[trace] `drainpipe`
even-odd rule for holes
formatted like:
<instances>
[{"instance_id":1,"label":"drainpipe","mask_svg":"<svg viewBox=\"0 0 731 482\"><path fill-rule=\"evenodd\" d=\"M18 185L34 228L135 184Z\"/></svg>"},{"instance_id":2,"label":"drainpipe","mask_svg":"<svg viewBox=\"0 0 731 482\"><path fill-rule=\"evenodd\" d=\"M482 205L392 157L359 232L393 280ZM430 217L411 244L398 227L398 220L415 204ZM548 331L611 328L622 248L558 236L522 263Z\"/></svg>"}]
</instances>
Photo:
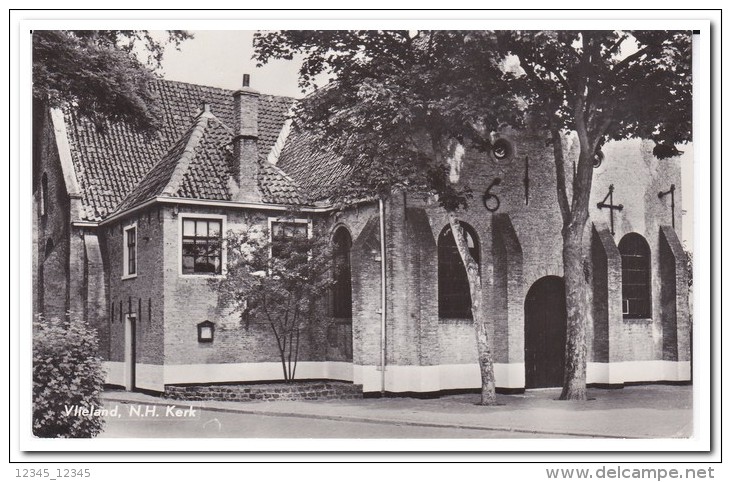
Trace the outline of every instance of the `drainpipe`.
<instances>
[{"instance_id":1,"label":"drainpipe","mask_svg":"<svg viewBox=\"0 0 731 482\"><path fill-rule=\"evenodd\" d=\"M384 205L383 198L379 198L380 232L380 250L381 272L381 304L380 308L381 316L380 364L381 372L381 395L385 395L386 343L386 254L385 231L385 226Z\"/></svg>"}]
</instances>

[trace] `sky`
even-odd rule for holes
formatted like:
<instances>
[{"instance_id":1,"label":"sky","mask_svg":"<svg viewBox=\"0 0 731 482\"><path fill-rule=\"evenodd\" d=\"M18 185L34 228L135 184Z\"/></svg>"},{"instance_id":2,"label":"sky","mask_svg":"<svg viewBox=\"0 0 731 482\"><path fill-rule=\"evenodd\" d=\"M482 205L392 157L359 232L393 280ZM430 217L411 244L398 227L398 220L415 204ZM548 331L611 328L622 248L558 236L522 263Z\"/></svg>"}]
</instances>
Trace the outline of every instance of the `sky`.
<instances>
[{"instance_id":1,"label":"sky","mask_svg":"<svg viewBox=\"0 0 731 482\"><path fill-rule=\"evenodd\" d=\"M239 31L210 30L206 31L192 31L194 38L183 42L177 52L172 46L166 50L162 65L163 69L161 74L167 79L234 90L241 86L243 73L251 74L251 87L265 94L285 96L299 98L303 95L297 85L299 61L275 60L260 68L256 68L256 63L252 58L254 51L252 42L254 31Z\"/></svg>"}]
</instances>

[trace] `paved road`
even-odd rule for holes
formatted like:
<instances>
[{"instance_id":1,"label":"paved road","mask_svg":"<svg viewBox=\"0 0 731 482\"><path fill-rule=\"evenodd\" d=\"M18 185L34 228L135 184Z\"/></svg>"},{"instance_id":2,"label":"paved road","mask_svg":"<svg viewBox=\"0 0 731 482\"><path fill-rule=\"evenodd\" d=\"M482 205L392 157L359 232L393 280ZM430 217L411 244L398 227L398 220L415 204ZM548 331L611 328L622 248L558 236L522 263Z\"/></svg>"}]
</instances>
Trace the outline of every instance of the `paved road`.
<instances>
[{"instance_id":1,"label":"paved road","mask_svg":"<svg viewBox=\"0 0 731 482\"><path fill-rule=\"evenodd\" d=\"M183 412L167 412L166 407L141 404L134 405L107 401L106 408L119 407L118 416L106 417L106 431L99 437L110 438L204 438L208 437L237 438L446 438L474 439L479 438L555 438L557 435L544 435L496 430L449 427L435 427L413 424L343 421L279 415L244 414L196 409L193 415Z\"/></svg>"}]
</instances>

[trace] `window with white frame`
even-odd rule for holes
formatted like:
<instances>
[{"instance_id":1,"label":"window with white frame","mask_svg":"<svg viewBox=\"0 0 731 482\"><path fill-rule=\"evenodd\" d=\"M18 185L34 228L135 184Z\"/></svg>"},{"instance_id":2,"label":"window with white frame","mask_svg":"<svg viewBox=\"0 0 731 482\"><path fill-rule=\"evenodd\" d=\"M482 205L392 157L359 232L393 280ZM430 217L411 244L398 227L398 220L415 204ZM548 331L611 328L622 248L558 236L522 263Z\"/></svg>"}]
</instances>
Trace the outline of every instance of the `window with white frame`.
<instances>
[{"instance_id":1,"label":"window with white frame","mask_svg":"<svg viewBox=\"0 0 731 482\"><path fill-rule=\"evenodd\" d=\"M306 239L310 237L310 224L309 220L303 219L282 219L282 220L270 218L271 256L275 258L281 257L284 252L289 248L296 248L295 244L297 239Z\"/></svg>"},{"instance_id":2,"label":"window with white frame","mask_svg":"<svg viewBox=\"0 0 731 482\"><path fill-rule=\"evenodd\" d=\"M137 263L137 224L132 225L124 228L123 245L124 256L123 263L123 278L136 277L138 268Z\"/></svg>"},{"instance_id":3,"label":"window with white frame","mask_svg":"<svg viewBox=\"0 0 731 482\"><path fill-rule=\"evenodd\" d=\"M223 245L222 239L223 225L223 218L197 218L187 217L182 219L182 274L192 275L196 274L211 275L222 275L223 259L222 253Z\"/></svg>"}]
</instances>

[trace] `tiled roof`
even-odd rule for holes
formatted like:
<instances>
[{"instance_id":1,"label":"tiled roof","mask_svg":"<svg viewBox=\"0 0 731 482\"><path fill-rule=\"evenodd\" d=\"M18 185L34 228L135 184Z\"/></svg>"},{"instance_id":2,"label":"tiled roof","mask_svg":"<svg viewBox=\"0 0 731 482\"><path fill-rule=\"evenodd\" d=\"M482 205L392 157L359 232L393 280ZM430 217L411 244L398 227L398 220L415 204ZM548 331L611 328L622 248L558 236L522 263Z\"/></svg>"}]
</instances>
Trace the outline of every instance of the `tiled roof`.
<instances>
[{"instance_id":1,"label":"tiled roof","mask_svg":"<svg viewBox=\"0 0 731 482\"><path fill-rule=\"evenodd\" d=\"M341 183L346 180L351 171L351 166L344 164L335 153L318 148L308 132L294 125L293 125L276 165L289 175L297 185L313 199L321 199L329 197L335 188Z\"/></svg>"},{"instance_id":2,"label":"tiled roof","mask_svg":"<svg viewBox=\"0 0 731 482\"><path fill-rule=\"evenodd\" d=\"M225 147L221 147L225 137L226 126L233 126L233 91L172 81L159 80L151 87L159 97L163 113L163 127L152 136L146 136L121 123L107 124L105 131L99 131L88 121L77 116L71 111L66 112L66 124L73 163L81 190L85 219L95 221L101 220L119 208L122 200L127 207L144 200L145 196L158 188L168 174L177 167L184 148L191 134L192 124L204 101L208 103L220 126L216 128L206 127L202 150L190 159L175 196L211 199L229 199L230 195L225 181L228 176ZM260 163L265 164L267 156L278 137L293 102L291 98L261 95L259 101L259 117L258 122ZM278 169L269 167L260 172L261 181L272 185L259 187L271 193L264 196L266 202L280 202L268 199L294 199L300 196L291 180ZM226 142L231 140L229 133Z\"/></svg>"},{"instance_id":3,"label":"tiled roof","mask_svg":"<svg viewBox=\"0 0 731 482\"><path fill-rule=\"evenodd\" d=\"M304 192L296 182L280 168L264 160L260 162L260 168L258 176L258 183L262 196L263 202L290 205L299 205L311 203L314 198L304 194Z\"/></svg>"},{"instance_id":4,"label":"tiled roof","mask_svg":"<svg viewBox=\"0 0 731 482\"><path fill-rule=\"evenodd\" d=\"M228 187L230 148L229 144L233 133L210 113L202 113L195 120L191 127L183 135L125 198L119 205L118 210L124 210L153 198L161 196L216 200L228 200L232 197Z\"/></svg>"}]
</instances>

